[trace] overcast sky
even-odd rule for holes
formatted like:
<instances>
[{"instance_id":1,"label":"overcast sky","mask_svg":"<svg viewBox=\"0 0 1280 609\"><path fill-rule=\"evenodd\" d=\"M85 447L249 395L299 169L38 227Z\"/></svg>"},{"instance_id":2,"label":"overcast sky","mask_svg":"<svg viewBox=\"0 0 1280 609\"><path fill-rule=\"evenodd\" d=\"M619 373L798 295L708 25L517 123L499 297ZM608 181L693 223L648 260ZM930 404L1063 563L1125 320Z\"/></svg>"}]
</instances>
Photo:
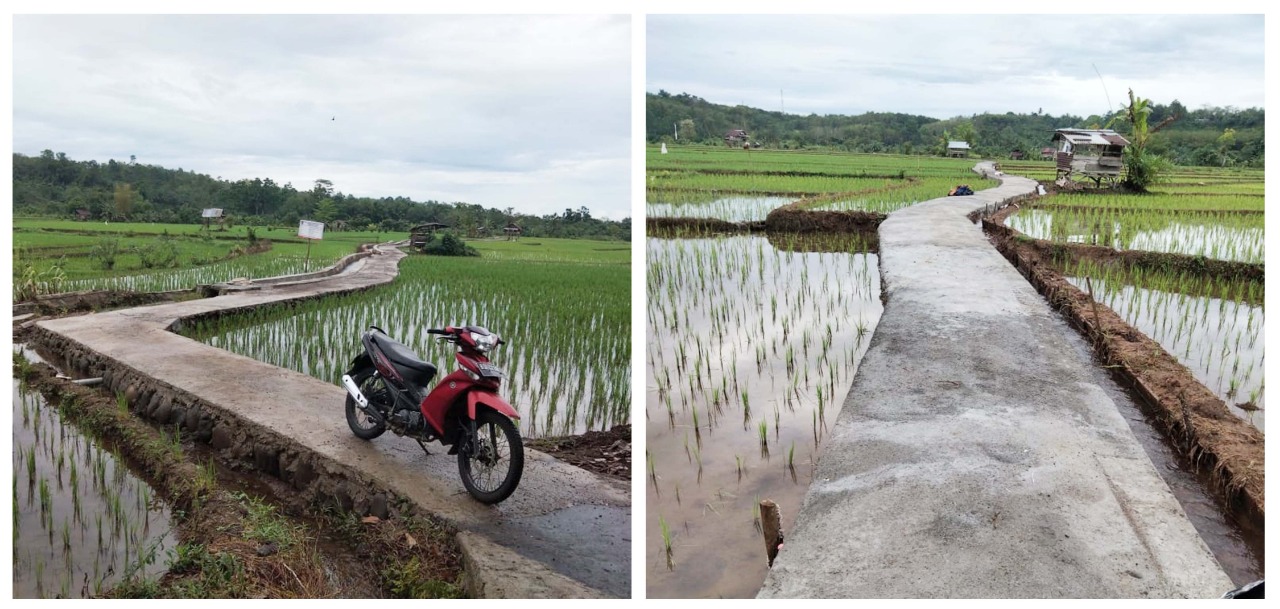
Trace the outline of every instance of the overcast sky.
<instances>
[{"instance_id":1,"label":"overcast sky","mask_svg":"<svg viewBox=\"0 0 1280 609\"><path fill-rule=\"evenodd\" d=\"M595 215L619 219L630 215L630 18L625 16L13 16L13 151L33 156L48 148L77 160L126 160L190 170L232 180L259 177L309 190L316 178L330 179L338 191L359 196L406 196L417 200L462 201L539 215L587 206Z\"/></svg>"},{"instance_id":2,"label":"overcast sky","mask_svg":"<svg viewBox=\"0 0 1280 609\"><path fill-rule=\"evenodd\" d=\"M1108 111L1107 93L1113 110L1127 100L1127 90L1165 105L1176 99L1193 110L1204 105L1252 107L1264 106L1264 35L1262 15L1136 15L1078 16L1074 15L744 16L651 15L647 22L647 91L687 92L715 103L746 106L804 114L859 114L870 111L907 113L943 118L993 112L1072 114L1083 117Z\"/></svg>"}]
</instances>

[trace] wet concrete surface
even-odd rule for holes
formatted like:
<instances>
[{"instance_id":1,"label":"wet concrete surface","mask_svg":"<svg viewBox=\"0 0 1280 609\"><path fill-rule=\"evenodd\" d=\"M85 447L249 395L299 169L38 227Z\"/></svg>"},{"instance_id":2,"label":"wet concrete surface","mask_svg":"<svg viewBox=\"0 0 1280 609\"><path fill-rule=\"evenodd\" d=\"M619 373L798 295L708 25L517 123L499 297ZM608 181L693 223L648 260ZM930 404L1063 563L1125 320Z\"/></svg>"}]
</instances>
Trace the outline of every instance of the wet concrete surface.
<instances>
[{"instance_id":1,"label":"wet concrete surface","mask_svg":"<svg viewBox=\"0 0 1280 609\"><path fill-rule=\"evenodd\" d=\"M760 598L1005 597L1022 598L1217 597L1233 587L1135 438L1110 395L1098 384L1091 360L1072 347L1069 329L964 215L973 210L1033 191L1034 181L1006 176L1001 186L967 197L943 197L893 213L880 227L881 269L887 296L886 309L825 448L799 516L759 594Z\"/></svg>"},{"instance_id":2,"label":"wet concrete surface","mask_svg":"<svg viewBox=\"0 0 1280 609\"><path fill-rule=\"evenodd\" d=\"M630 495L628 485L587 472L527 448L524 474L515 494L498 506L486 506L472 499L461 485L455 458L440 444L428 445L434 454L426 457L414 441L389 433L369 443L355 438L347 427L343 409L345 391L332 384L202 344L166 330L179 319L207 313L255 307L264 304L360 289L393 281L402 252L388 248L326 279L233 293L208 299L158 305L37 322L41 329L52 332L252 425L259 425L302 446L327 463L356 469L389 490L412 500L418 508L513 551L504 561L505 577L519 581L522 564L534 572L546 570L560 577L537 576L549 587L535 590L509 586L501 589L508 594L598 595L629 596L630 544L602 543L630 529ZM353 328L353 345L359 330Z\"/></svg>"}]
</instances>

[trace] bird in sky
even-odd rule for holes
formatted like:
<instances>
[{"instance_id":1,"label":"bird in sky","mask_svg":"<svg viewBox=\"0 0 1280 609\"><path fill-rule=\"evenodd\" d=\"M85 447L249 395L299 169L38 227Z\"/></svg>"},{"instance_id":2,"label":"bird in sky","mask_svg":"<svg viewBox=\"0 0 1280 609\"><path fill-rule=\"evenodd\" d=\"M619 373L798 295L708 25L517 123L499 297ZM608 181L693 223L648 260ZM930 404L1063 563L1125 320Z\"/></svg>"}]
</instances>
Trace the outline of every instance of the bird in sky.
<instances>
[{"instance_id":1,"label":"bird in sky","mask_svg":"<svg viewBox=\"0 0 1280 609\"><path fill-rule=\"evenodd\" d=\"M336 120L336 116L335 116L331 118L331 122L332 121Z\"/></svg>"}]
</instances>

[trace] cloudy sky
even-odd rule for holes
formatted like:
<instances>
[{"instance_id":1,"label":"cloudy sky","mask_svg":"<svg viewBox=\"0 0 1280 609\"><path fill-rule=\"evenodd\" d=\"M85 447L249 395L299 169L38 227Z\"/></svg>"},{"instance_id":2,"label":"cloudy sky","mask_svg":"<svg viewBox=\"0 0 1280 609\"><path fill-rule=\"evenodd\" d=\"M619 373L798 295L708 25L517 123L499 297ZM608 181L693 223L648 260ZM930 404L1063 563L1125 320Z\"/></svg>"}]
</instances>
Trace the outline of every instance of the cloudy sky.
<instances>
[{"instance_id":1,"label":"cloudy sky","mask_svg":"<svg viewBox=\"0 0 1280 609\"><path fill-rule=\"evenodd\" d=\"M909 113L944 118L987 112L1037 112L1086 116L1108 111L1107 93L1113 110L1127 99L1127 89L1161 104L1177 99L1192 110L1205 105L1251 107L1264 106L1264 33L1262 15L1136 15L1078 16L1074 15L742 16L653 15L647 21L647 92L689 93L713 102L777 110L784 104L786 113L859 114L869 111Z\"/></svg>"},{"instance_id":2,"label":"cloudy sky","mask_svg":"<svg viewBox=\"0 0 1280 609\"><path fill-rule=\"evenodd\" d=\"M586 206L596 215L618 219L630 215L630 19L626 16L14 16L13 21L13 151L33 156L48 148L77 160L128 160L190 170L232 180L259 176L307 190L318 177L331 180L338 191L359 196L407 196L416 200L460 201L539 214Z\"/></svg>"}]
</instances>

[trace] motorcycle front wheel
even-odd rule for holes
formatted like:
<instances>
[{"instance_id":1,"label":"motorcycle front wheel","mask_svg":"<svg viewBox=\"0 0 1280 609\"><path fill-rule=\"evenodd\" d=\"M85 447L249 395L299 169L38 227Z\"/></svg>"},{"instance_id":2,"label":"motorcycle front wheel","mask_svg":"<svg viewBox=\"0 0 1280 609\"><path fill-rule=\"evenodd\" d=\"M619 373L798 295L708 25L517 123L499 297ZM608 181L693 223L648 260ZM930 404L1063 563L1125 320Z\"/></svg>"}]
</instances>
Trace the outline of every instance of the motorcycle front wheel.
<instances>
[{"instance_id":1,"label":"motorcycle front wheel","mask_svg":"<svg viewBox=\"0 0 1280 609\"><path fill-rule=\"evenodd\" d=\"M521 478L524 458L522 440L512 421L505 416L489 408L479 408L476 414L476 433L471 438L469 432L464 432L463 443L457 454L459 471L464 486L473 497L486 504L494 504L506 499L516 488Z\"/></svg>"}]
</instances>

